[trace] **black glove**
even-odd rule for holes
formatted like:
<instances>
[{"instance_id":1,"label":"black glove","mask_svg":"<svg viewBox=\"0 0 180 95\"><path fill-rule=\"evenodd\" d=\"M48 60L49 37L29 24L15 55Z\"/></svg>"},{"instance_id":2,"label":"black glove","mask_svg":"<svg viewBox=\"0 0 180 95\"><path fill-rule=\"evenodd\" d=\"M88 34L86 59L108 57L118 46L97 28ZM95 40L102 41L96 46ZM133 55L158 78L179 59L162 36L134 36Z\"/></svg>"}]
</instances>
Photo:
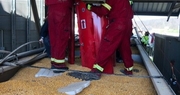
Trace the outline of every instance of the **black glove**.
<instances>
[{"instance_id":1,"label":"black glove","mask_svg":"<svg viewBox=\"0 0 180 95\"><path fill-rule=\"evenodd\" d=\"M68 73L68 75L73 77L87 81L95 80L99 80L101 76L101 74L99 73L85 72L77 71L72 72Z\"/></svg>"}]
</instances>

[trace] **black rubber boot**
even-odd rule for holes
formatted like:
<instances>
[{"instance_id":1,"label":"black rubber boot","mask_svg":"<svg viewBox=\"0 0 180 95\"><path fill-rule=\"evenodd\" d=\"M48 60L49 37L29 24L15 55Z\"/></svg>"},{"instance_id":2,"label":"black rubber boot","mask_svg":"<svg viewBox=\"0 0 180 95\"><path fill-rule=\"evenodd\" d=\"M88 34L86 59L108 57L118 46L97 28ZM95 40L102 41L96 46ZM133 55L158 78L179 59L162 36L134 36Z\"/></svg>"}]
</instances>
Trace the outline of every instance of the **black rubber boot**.
<instances>
[{"instance_id":1,"label":"black rubber boot","mask_svg":"<svg viewBox=\"0 0 180 95\"><path fill-rule=\"evenodd\" d=\"M70 69L65 65L67 64L64 63L59 64L55 63L51 63L51 69L52 69L54 73L62 73L68 70Z\"/></svg>"},{"instance_id":2,"label":"black rubber boot","mask_svg":"<svg viewBox=\"0 0 180 95\"><path fill-rule=\"evenodd\" d=\"M119 71L126 75L133 75L133 72L132 71L128 71L126 69L122 70Z\"/></svg>"}]
</instances>

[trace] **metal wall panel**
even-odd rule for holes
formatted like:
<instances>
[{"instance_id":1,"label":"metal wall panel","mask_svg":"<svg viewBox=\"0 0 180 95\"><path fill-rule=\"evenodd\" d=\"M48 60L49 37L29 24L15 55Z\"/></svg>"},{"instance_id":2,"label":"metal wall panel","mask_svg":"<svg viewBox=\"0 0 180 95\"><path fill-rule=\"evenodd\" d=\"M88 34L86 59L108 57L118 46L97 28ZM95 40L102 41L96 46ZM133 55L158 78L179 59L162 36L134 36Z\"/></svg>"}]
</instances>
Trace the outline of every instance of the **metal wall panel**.
<instances>
[{"instance_id":1,"label":"metal wall panel","mask_svg":"<svg viewBox=\"0 0 180 95\"><path fill-rule=\"evenodd\" d=\"M4 47L4 49L10 51L12 49L11 46L11 38L12 40L11 35L11 30L5 30L4 34L3 32L3 43L2 42L2 41L1 39L1 44L2 44L4 45L1 45L0 47ZM4 37L4 35L5 35L5 36Z\"/></svg>"},{"instance_id":2,"label":"metal wall panel","mask_svg":"<svg viewBox=\"0 0 180 95\"><path fill-rule=\"evenodd\" d=\"M153 59L155 63L161 72L163 71L163 70L164 65L163 67L164 63L163 65L164 61L164 54L165 50L164 52L165 48L165 41L163 36L158 36L156 35L155 39L154 52L154 58Z\"/></svg>"},{"instance_id":3,"label":"metal wall panel","mask_svg":"<svg viewBox=\"0 0 180 95\"><path fill-rule=\"evenodd\" d=\"M170 10L171 7L173 2L142 2L138 1L140 2L134 2L133 5L133 9L135 13L135 15L146 15L161 16L167 16L169 14ZM171 16L178 16L179 14L179 8L175 9L173 9ZM177 6L179 3L176 3Z\"/></svg>"},{"instance_id":4,"label":"metal wall panel","mask_svg":"<svg viewBox=\"0 0 180 95\"><path fill-rule=\"evenodd\" d=\"M10 13L11 9L10 8L12 7L8 7L6 6L11 5L11 2L7 1L9 0L4 0L2 3L2 0L0 2L0 50L11 50L11 42L8 41L11 40L11 33L10 35L11 29L11 17Z\"/></svg>"},{"instance_id":5,"label":"metal wall panel","mask_svg":"<svg viewBox=\"0 0 180 95\"><path fill-rule=\"evenodd\" d=\"M166 36L160 35L156 35L155 40L155 44L154 59L153 57L154 61L154 62L164 76L165 78L175 91L177 94L179 90L180 92L180 87L179 89L177 85L173 85L173 84L170 80L171 77L172 79L172 72L170 63L173 59L175 61L174 68L176 69L174 69L176 77L179 82L180 78L180 68L179 70L180 66L180 41L176 40L178 39L178 37Z\"/></svg>"},{"instance_id":6,"label":"metal wall panel","mask_svg":"<svg viewBox=\"0 0 180 95\"><path fill-rule=\"evenodd\" d=\"M26 23L27 19L21 16L16 16L16 31L21 30L26 30Z\"/></svg>"},{"instance_id":7,"label":"metal wall panel","mask_svg":"<svg viewBox=\"0 0 180 95\"><path fill-rule=\"evenodd\" d=\"M12 9L11 7L12 7L12 0L0 0L0 11L2 11L0 12L1 14L11 13L11 9ZM1 12L2 12L2 13Z\"/></svg>"},{"instance_id":8,"label":"metal wall panel","mask_svg":"<svg viewBox=\"0 0 180 95\"><path fill-rule=\"evenodd\" d=\"M3 33L0 32L0 50L3 46L5 49L6 50L11 51L15 49L21 45L27 42L32 41L38 41L40 37L39 38L39 33L37 32L34 19L32 10L31 5L29 0L0 0L0 30L3 30ZM41 25L43 22L44 17L45 19L45 7L44 0L36 0L37 7L38 13L40 19ZM32 49L40 46L37 44L33 44L33 45L25 47L20 51L19 52ZM2 38L3 36L3 40Z\"/></svg>"},{"instance_id":9,"label":"metal wall panel","mask_svg":"<svg viewBox=\"0 0 180 95\"><path fill-rule=\"evenodd\" d=\"M2 16L0 14L0 29L4 30L11 30L11 16L10 15ZM7 31L3 31L5 32Z\"/></svg>"}]
</instances>

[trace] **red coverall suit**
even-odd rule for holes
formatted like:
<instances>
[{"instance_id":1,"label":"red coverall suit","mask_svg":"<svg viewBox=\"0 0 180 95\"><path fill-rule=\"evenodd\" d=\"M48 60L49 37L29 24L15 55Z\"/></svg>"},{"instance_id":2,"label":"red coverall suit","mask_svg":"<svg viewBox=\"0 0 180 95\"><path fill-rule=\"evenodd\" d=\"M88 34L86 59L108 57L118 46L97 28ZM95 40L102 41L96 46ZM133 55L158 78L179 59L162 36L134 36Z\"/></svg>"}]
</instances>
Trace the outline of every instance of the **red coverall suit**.
<instances>
[{"instance_id":1,"label":"red coverall suit","mask_svg":"<svg viewBox=\"0 0 180 95\"><path fill-rule=\"evenodd\" d=\"M68 69L68 67L66 67L65 62L66 50L68 45L69 35L70 37L71 25L71 16L73 4L73 0L46 0L45 2L48 8L48 13L49 33L51 49L51 68L60 69Z\"/></svg>"},{"instance_id":2,"label":"red coverall suit","mask_svg":"<svg viewBox=\"0 0 180 95\"><path fill-rule=\"evenodd\" d=\"M103 66L105 66L107 62L115 52L117 48L120 52L120 56L121 54L124 63L125 69L124 71L129 72L130 70L130 74L132 74L133 64L133 60L131 56L130 39L130 38L132 34L132 24L133 12L129 2L129 0L106 0L106 3L102 4L102 6L92 6L90 10L94 12L101 17L102 16L107 16L109 20L109 25L105 32L105 34L101 42L96 60L96 64L94 64L93 68L100 70L102 73L103 71Z\"/></svg>"}]
</instances>

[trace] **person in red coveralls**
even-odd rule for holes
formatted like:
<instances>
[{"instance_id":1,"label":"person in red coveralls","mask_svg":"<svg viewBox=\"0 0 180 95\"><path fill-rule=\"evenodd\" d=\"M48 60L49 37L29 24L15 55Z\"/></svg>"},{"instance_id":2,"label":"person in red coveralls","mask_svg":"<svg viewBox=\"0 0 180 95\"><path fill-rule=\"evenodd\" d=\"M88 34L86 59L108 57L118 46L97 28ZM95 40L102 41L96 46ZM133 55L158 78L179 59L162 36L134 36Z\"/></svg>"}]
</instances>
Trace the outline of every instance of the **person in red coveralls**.
<instances>
[{"instance_id":1,"label":"person in red coveralls","mask_svg":"<svg viewBox=\"0 0 180 95\"><path fill-rule=\"evenodd\" d=\"M118 49L124 63L125 68L122 70L120 71L123 73L127 75L132 75L133 65L133 60L131 56L132 52L131 53L130 42L130 38L132 34L132 25L133 11L129 2L129 0L106 0L106 3L102 3L100 6L96 6L91 4L86 4L86 8L91 11L95 13L100 17L105 16L108 18L109 22L109 24L107 28L101 41L98 53L96 58L96 62L94 65L92 70L87 74L88 73L84 73L76 74L79 72L74 73L70 73L69 75L84 80L96 80L100 79L102 73L104 69L103 67L107 64L107 62L115 52Z\"/></svg>"},{"instance_id":2,"label":"person in red coveralls","mask_svg":"<svg viewBox=\"0 0 180 95\"><path fill-rule=\"evenodd\" d=\"M70 37L71 25L71 17L72 9L74 1L75 0L45 0L45 3L48 8L48 21L49 27L48 25L49 31L50 42L51 50L51 69L53 69L54 73L58 73L63 72L69 69L66 65L65 62L66 49L68 45L69 35Z\"/></svg>"}]
</instances>

